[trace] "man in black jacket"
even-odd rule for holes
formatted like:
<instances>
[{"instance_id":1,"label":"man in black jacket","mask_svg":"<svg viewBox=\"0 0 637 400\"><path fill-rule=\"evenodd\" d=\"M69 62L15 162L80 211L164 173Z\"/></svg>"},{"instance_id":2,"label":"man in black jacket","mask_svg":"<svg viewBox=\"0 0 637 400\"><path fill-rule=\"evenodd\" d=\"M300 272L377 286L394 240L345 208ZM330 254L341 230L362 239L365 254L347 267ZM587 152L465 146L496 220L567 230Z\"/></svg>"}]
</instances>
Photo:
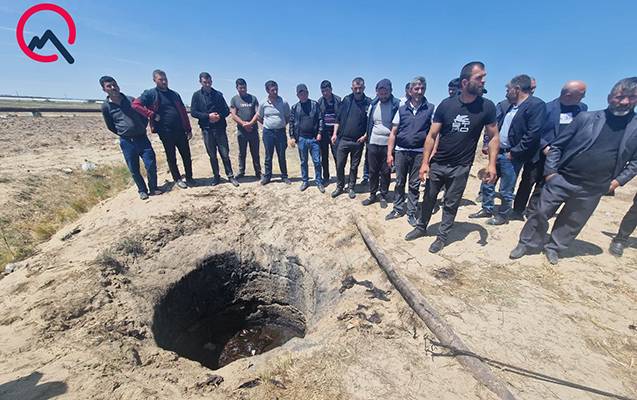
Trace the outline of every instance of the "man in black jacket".
<instances>
[{"instance_id":1,"label":"man in black jacket","mask_svg":"<svg viewBox=\"0 0 637 400\"><path fill-rule=\"evenodd\" d=\"M500 141L500 146L496 164L500 178L500 191L502 198L502 205L498 213L494 213L495 184L483 183L482 188L482 210L469 216L471 218L493 217L486 222L491 225L500 225L508 223L513 199L513 193L518 175L523 165L535 156L539 148L541 130L545 120L545 103L538 98L531 95L531 78L526 75L520 75L513 78L507 86L507 99L510 105L499 123Z\"/></svg>"},{"instance_id":2,"label":"man in black jacket","mask_svg":"<svg viewBox=\"0 0 637 400\"><path fill-rule=\"evenodd\" d=\"M118 85L114 78L107 76L102 76L99 81L103 90L108 96L101 108L104 120L108 129L119 136L121 149L130 172L138 189L139 197L143 200L147 200L149 195L158 195L162 193L157 187L157 180L156 159L154 151L146 133L147 120L132 108L133 97L127 96L121 93ZM141 174L139 161L140 157L143 161L147 172L148 182L148 188Z\"/></svg>"},{"instance_id":3,"label":"man in black jacket","mask_svg":"<svg viewBox=\"0 0 637 400\"><path fill-rule=\"evenodd\" d=\"M330 175L329 162L330 149L336 166L336 151L338 143L332 143L331 140L336 122L337 111L341 102L341 98L332 92L332 86L330 81L326 80L321 82L320 88L322 96L317 102L320 110L319 121L319 132L321 135L321 139L319 142L321 150L321 156L323 180L323 186L329 185Z\"/></svg>"},{"instance_id":4,"label":"man in black jacket","mask_svg":"<svg viewBox=\"0 0 637 400\"><path fill-rule=\"evenodd\" d=\"M205 146L210 159L213 175L213 180L212 185L214 186L220 183L220 174L217 156L217 150L221 157L228 180L235 186L239 186L239 183L234 176L229 155L229 148L226 130L227 125L226 118L229 114L229 108L224 98L222 93L212 88L212 78L210 74L206 72L202 72L199 76L199 81L202 87L201 89L193 93L191 104L191 113L192 117L197 119L202 132Z\"/></svg>"},{"instance_id":5,"label":"man in black jacket","mask_svg":"<svg viewBox=\"0 0 637 400\"><path fill-rule=\"evenodd\" d=\"M337 157L337 175L338 179L336 191L332 192L332 197L336 197L344 192L345 182L345 166L348 156L350 156L350 168L348 190L350 199L354 199L356 196L354 189L356 182L358 169L362 156L367 137L366 133L367 123L367 109L372 100L364 94L365 85L363 78L357 77L352 82L352 93L344 98L338 110L337 119L332 137L332 143L335 144L338 138Z\"/></svg>"},{"instance_id":6,"label":"man in black jacket","mask_svg":"<svg viewBox=\"0 0 637 400\"><path fill-rule=\"evenodd\" d=\"M518 244L510 254L510 258L516 259L542 247L549 262L554 265L558 263L560 251L564 250L572 243L592 214L604 194L624 185L637 174L637 118L633 110L637 104L637 77L623 79L614 85L608 97L608 108L600 111L580 113L568 127L561 132L553 142L547 156L544 171L546 181L536 208L532 202L529 211L529 217L520 234ZM563 203L564 206L554 222L549 243L543 244L548 227L548 221Z\"/></svg>"}]
</instances>

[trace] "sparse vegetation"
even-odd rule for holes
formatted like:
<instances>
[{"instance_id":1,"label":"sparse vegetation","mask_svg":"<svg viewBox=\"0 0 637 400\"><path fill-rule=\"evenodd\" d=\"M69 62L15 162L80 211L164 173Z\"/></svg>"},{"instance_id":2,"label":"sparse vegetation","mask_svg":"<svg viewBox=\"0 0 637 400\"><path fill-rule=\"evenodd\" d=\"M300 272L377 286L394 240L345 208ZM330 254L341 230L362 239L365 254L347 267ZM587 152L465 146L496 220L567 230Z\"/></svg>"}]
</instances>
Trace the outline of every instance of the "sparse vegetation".
<instances>
[{"instance_id":1,"label":"sparse vegetation","mask_svg":"<svg viewBox=\"0 0 637 400\"><path fill-rule=\"evenodd\" d=\"M68 175L41 176L37 175L30 176L20 183L21 190L15 194L4 210L0 211L0 269L10 262L27 258L35 252L35 247L40 243L47 240L64 225L77 218L99 202L111 196L129 185L131 180L127 168L123 165L101 166L94 171L78 172ZM140 243L131 242L125 246L131 255L144 254Z\"/></svg>"}]
</instances>

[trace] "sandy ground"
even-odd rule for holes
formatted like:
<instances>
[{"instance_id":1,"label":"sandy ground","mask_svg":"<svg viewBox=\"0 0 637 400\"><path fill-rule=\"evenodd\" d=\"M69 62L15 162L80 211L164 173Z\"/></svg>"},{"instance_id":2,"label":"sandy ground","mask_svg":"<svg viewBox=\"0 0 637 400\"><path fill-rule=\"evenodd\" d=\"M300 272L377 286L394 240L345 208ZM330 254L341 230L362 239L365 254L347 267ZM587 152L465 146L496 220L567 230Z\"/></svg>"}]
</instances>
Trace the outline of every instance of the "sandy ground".
<instances>
[{"instance_id":1,"label":"sandy ground","mask_svg":"<svg viewBox=\"0 0 637 400\"><path fill-rule=\"evenodd\" d=\"M637 399L637 331L629 327L637 322L637 246L634 240L622 259L613 258L605 250L637 187L633 182L612 197L604 198L597 211L559 266L550 266L540 254L512 262L507 255L515 244L522 222L495 227L467 220L467 215L479 208L473 202L480 182L471 179L447 248L435 256L426 251L434 236L407 243L402 238L410 229L405 219L384 222L385 209L361 207L362 193L353 201L344 196L334 199L310 186L305 193L276 181L265 187L246 181L237 189L226 183L214 188L206 186L211 171L197 132L193 147L195 174L202 186L182 191L175 189L148 202L140 202L133 187L95 207L77 221L61 230L18 270L0 281L0 398L143 399L491 399L495 397L478 383L452 358L430 356L425 338L431 336L377 267L351 220L353 213L363 217L400 272L410 279L438 310L473 351L487 357L553 377ZM195 267L198 260L227 251L256 259L267 269L291 258L300 264L315 288L307 313L308 333L264 354L245 358L214 371L156 346L152 330L154 306L171 286ZM18 186L20 173L24 168L54 172L63 166L76 166L86 158L99 162L115 162L121 157L117 146L95 117L75 120L29 119L9 122L25 133L26 143L12 143L16 151L2 153L3 174ZM520 399L601 399L596 394L515 374L506 370L494 370ZM117 254L126 268L122 274L107 273L94 259L105 249L114 248L128 237L143 242L144 253L135 257ZM340 293L341 280L350 273L358 280L367 279L389 293L389 302L371 298L361 285ZM297 150L288 148L287 156L292 178L299 176ZM372 323L353 315L359 309L380 314L380 323ZM225 378L219 388L205 383L211 373ZM238 386L259 377L262 383L251 389ZM68 241L61 238L76 226L82 230ZM230 134L233 160L238 156L234 135ZM430 230L435 233L440 213L434 216ZM154 141L158 154L162 148Z\"/></svg>"}]
</instances>

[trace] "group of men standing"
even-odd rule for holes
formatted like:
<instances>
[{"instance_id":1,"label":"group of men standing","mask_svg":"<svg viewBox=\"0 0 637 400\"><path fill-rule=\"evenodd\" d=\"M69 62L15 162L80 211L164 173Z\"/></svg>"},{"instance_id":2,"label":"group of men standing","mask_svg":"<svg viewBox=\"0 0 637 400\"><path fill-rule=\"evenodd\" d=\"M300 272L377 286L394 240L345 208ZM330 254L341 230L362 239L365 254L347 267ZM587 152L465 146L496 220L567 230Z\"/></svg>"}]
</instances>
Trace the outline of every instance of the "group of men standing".
<instances>
[{"instance_id":1,"label":"group of men standing","mask_svg":"<svg viewBox=\"0 0 637 400\"><path fill-rule=\"evenodd\" d=\"M247 149L251 154L255 175L263 186L272 180L273 158L276 151L282 181L289 185L285 153L288 146L298 147L301 164L301 192L309 187L308 160L313 160L315 185L322 194L330 180L329 165L330 152L336 164L337 178L333 198L347 192L350 198L355 198L358 169L363 157L369 174L369 197L361 203L366 206L379 202L381 208L388 208L391 170L396 172L393 207L386 220L405 217L414 228L404 239L414 240L427 235L427 228L442 190L442 219L436 238L428 250L434 254L445 247L465 190L480 138L484 136L483 152L489 159L481 187L482 209L468 217L486 218L489 225L503 225L514 219L527 219L516 247L509 256L514 259L542 249L550 263L557 264L560 253L573 241L595 209L602 195L623 185L637 174L637 118L633 112L637 101L637 78L623 79L612 88L606 110L589 113L582 101L587 86L581 81L568 81L558 98L546 104L534 95L535 80L527 75L517 75L506 85L506 100L497 105L483 97L487 72L483 62L470 62L463 67L459 77L449 83L449 97L436 107L425 98L427 83L425 77L416 77L406 85L404 99L394 98L389 79L378 81L374 100L365 95L365 82L359 76L352 81L352 93L342 99L334 94L329 80L321 83L321 98L317 101L311 100L305 83L296 86L298 102L292 106L278 94L278 84L272 80L265 83L267 97L260 103L248 92L245 80L236 79L237 93L228 106L222 94L213 88L211 75L203 71L198 78L202 88L192 96L191 114L199 123L213 173L213 185L220 184L219 153L229 182L236 186L245 172ZM179 95L168 88L166 73L157 69L152 74L156 87L145 91L136 99L123 95L112 77L102 77L99 82L108 97L102 108L107 127L120 137L120 145L142 200L158 193L155 155L146 135L146 121L162 140L171 174L177 186L183 189L193 184L189 139L192 135L188 115ZM637 222L637 195L635 203L622 222L621 229L611 246L611 253L620 256ZM229 115L237 123L240 172L235 176L230 162L226 119ZM263 125L262 139L265 150L264 172L260 171L258 121ZM563 208L556 220L549 241L545 242L548 223L563 203ZM140 175L139 158L144 161L148 176L148 188ZM177 150L182 157L186 179L181 178L176 159ZM496 209L494 202L497 179L502 205ZM418 207L421 182L425 184L423 203ZM522 177L516 193L515 188L520 173ZM349 158L349 175L344 173Z\"/></svg>"}]
</instances>

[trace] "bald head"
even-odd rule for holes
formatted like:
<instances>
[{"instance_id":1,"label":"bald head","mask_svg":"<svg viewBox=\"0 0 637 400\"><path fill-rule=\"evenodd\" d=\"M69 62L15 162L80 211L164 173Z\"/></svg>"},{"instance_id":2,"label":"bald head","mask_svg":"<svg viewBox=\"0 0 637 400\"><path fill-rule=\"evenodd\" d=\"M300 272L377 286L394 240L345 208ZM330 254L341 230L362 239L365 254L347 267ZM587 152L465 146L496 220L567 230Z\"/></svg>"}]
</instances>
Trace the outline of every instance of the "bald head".
<instances>
[{"instance_id":1,"label":"bald head","mask_svg":"<svg viewBox=\"0 0 637 400\"><path fill-rule=\"evenodd\" d=\"M560 103L567 106L576 105L585 97L586 92L587 88L586 84L582 81L578 80L572 80L565 83L561 91L560 98Z\"/></svg>"}]
</instances>

